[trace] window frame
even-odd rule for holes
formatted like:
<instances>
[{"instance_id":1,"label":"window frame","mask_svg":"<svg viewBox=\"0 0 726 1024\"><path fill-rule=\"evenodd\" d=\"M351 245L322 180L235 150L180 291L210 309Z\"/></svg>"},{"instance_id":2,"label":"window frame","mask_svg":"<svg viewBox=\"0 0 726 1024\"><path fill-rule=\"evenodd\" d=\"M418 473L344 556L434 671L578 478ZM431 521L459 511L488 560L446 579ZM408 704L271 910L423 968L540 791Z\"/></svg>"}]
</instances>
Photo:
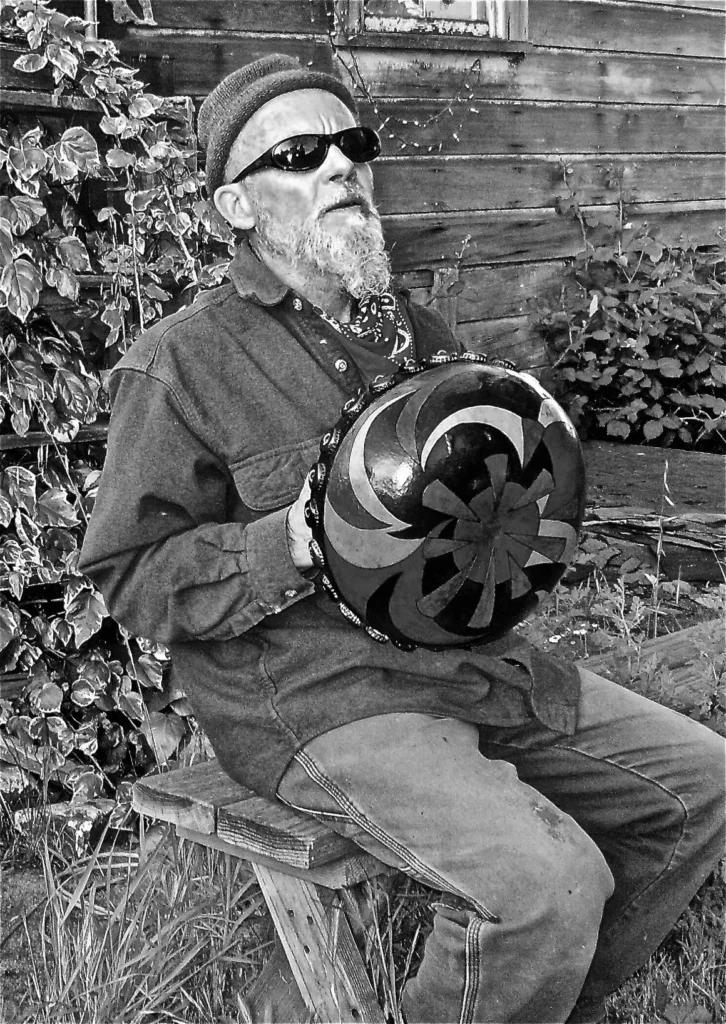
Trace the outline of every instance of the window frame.
<instances>
[{"instance_id":1,"label":"window frame","mask_svg":"<svg viewBox=\"0 0 726 1024\"><path fill-rule=\"evenodd\" d=\"M502 9L502 21L507 35L487 36L478 36L466 33L443 33L408 31L404 32L381 32L367 29L365 25L365 0L334 0L335 45L344 46L394 49L463 50L524 53L531 48L528 38L529 10L529 0L497 0Z\"/></svg>"}]
</instances>

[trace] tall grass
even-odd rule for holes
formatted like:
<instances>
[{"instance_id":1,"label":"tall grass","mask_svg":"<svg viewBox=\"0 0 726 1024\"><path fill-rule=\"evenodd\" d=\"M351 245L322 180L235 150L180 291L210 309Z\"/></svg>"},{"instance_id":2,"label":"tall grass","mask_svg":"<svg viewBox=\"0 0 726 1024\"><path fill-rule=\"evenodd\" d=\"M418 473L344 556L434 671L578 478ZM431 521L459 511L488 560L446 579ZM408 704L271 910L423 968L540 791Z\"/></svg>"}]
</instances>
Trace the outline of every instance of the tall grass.
<instances>
[{"instance_id":1,"label":"tall grass","mask_svg":"<svg viewBox=\"0 0 726 1024\"><path fill-rule=\"evenodd\" d=\"M37 937L28 936L27 995L20 1020L40 1024L253 1024L245 996L272 948L272 927L250 867L244 862L176 838L170 830L163 830L164 838L147 857L100 842L88 857L67 859L47 835L40 854L47 894ZM607 1024L693 1024L726 1022L726 864L701 889L666 941L646 966L608 1001ZM402 1024L401 995L406 980L418 967L439 894L401 875L394 886L378 879L361 889L346 905L379 1002L391 1024ZM266 1016L268 1024L286 1024Z\"/></svg>"},{"instance_id":2,"label":"tall grass","mask_svg":"<svg viewBox=\"0 0 726 1024\"><path fill-rule=\"evenodd\" d=\"M24 1019L39 1024L173 1024L192 1021L239 1023L249 1021L242 994L259 969L270 940L269 924L262 912L263 902L249 867L243 862L170 836L146 861L120 851L101 852L101 843L85 861L68 863L46 843L41 859L48 893L37 949L29 942L30 1005Z\"/></svg>"},{"instance_id":3,"label":"tall grass","mask_svg":"<svg viewBox=\"0 0 726 1024\"><path fill-rule=\"evenodd\" d=\"M117 849L104 836L91 854L81 859L63 854L54 841L41 807L11 861L38 853L48 893L38 938L27 937L29 956L24 1021L42 1024L252 1024L245 996L272 948L272 926L250 867L244 862L176 838L170 829L152 851L142 839L141 854ZM607 1024L693 1024L726 1022L726 875L721 864L651 961L608 1001ZM406 979L416 971L432 921L437 894L404 877L394 890L377 879L348 900L347 909L379 1000L390 1024L402 1024L401 995ZM649 604L627 591L624 579L611 583L594 572L582 586L555 593L550 607L521 631L537 642L572 646L571 658L594 652L587 645L600 638L638 648L665 617L673 586L662 579L659 560L653 577L644 577L653 588ZM630 685L668 704L667 680L631 680ZM0 836L12 840L11 812L3 806ZM675 610L689 589L675 584ZM712 668L714 693L722 682L721 669Z\"/></svg>"}]
</instances>

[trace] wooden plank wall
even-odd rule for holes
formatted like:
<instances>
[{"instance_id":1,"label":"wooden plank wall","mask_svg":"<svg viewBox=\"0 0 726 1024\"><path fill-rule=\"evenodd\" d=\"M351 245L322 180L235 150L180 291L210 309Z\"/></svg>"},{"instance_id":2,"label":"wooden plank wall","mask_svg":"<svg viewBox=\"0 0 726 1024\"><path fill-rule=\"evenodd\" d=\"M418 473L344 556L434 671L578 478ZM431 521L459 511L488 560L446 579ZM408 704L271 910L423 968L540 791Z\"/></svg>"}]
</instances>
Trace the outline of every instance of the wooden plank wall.
<instances>
[{"instance_id":1,"label":"wooden plank wall","mask_svg":"<svg viewBox=\"0 0 726 1024\"><path fill-rule=\"evenodd\" d=\"M221 77L242 64L269 52L285 51L356 82L364 121L381 130L385 148L375 170L378 194L396 268L424 301L436 285L439 305L456 318L458 334L471 345L521 355L533 366L544 361L527 320L527 301L557 280L565 261L583 246L578 225L555 214L554 197L567 195L567 167L581 179L582 201L593 206L612 205L616 195L608 184L618 166L625 163L626 187L637 202L636 219L646 220L670 240L686 237L708 242L724 223L726 0L529 0L529 41L523 53L476 47L472 39L419 46L410 38L377 38L364 45L333 48L325 0L152 0L156 26L113 24L109 3L99 0L101 34L114 36L124 56L140 66L152 89L168 94L190 94L199 101ZM442 289L455 278L458 269L457 299L446 302Z\"/></svg>"}]
</instances>

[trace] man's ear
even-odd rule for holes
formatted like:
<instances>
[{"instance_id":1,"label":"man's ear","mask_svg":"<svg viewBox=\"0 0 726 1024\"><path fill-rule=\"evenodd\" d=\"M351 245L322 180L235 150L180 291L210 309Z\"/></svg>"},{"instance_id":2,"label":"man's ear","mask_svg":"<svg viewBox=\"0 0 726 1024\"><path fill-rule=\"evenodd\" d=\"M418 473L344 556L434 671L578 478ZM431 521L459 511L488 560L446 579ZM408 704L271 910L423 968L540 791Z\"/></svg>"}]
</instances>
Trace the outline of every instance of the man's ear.
<instances>
[{"instance_id":1,"label":"man's ear","mask_svg":"<svg viewBox=\"0 0 726 1024\"><path fill-rule=\"evenodd\" d=\"M256 223L256 216L244 181L233 184L225 184L217 188L213 197L215 206L224 219L234 228L247 231L255 227Z\"/></svg>"}]
</instances>

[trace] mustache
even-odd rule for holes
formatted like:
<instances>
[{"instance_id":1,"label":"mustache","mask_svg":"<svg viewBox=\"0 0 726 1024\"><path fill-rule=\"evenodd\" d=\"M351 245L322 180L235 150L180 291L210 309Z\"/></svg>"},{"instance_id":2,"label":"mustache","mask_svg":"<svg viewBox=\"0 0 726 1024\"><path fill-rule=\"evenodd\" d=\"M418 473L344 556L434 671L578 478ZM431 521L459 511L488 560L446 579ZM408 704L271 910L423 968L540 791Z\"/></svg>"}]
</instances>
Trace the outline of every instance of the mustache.
<instances>
[{"instance_id":1,"label":"mustache","mask_svg":"<svg viewBox=\"0 0 726 1024\"><path fill-rule=\"evenodd\" d=\"M377 210L364 191L355 187L349 187L336 199L330 202L324 207L317 211L315 219L320 220L324 215L332 210L350 205L359 205L366 214L371 215L377 215Z\"/></svg>"}]
</instances>

